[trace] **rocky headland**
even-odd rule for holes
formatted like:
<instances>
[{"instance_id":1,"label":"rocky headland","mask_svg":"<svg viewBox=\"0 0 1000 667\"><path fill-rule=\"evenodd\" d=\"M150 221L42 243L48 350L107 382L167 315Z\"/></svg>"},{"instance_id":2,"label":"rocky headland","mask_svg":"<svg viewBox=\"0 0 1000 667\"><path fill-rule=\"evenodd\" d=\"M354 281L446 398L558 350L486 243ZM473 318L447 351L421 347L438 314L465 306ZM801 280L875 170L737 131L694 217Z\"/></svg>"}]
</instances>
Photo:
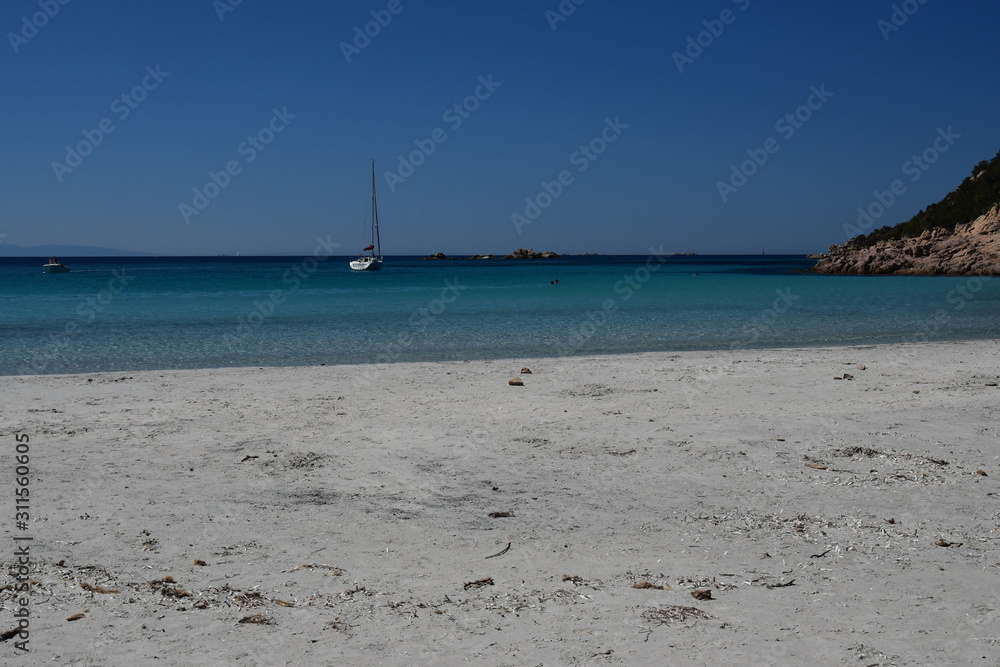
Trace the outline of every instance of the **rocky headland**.
<instances>
[{"instance_id":1,"label":"rocky headland","mask_svg":"<svg viewBox=\"0 0 1000 667\"><path fill-rule=\"evenodd\" d=\"M980 162L960 185L940 201L928 207L906 222L880 228L866 235L857 236L844 244L831 246L828 253L819 256L813 271L826 274L947 275L1000 275L1000 152L992 160Z\"/></svg>"},{"instance_id":2,"label":"rocky headland","mask_svg":"<svg viewBox=\"0 0 1000 667\"><path fill-rule=\"evenodd\" d=\"M995 206L991 211L968 224L958 225L952 230L940 227L924 231L917 237L881 240L868 247L853 247L851 243L832 246L827 255L819 260L814 270L821 273L836 274L953 275L1000 275L1000 206Z\"/></svg>"}]
</instances>

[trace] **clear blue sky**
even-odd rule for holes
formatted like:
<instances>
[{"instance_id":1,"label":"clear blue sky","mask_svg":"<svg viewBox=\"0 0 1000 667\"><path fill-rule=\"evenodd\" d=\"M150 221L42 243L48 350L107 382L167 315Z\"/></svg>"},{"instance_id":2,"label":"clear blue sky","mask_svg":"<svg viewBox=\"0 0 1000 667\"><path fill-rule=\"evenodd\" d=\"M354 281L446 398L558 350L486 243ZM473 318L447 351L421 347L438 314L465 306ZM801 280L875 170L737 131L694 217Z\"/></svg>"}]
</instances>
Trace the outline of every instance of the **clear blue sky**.
<instances>
[{"instance_id":1,"label":"clear blue sky","mask_svg":"<svg viewBox=\"0 0 1000 667\"><path fill-rule=\"evenodd\" d=\"M376 161L385 254L508 252L519 246L565 252L644 253L649 246L701 253L814 253L847 239L843 228L898 178L906 187L875 226L903 221L956 186L977 162L1000 150L999 5L995 2L900 1L893 25L893 3L868 0L822 3L731 0L620 3L587 0L563 17L559 0L433 3L427 0L309 2L252 0L125 1L6 0L0 10L3 116L0 162L0 243L29 246L49 243L91 245L167 254L311 252L317 236L329 237L349 255L364 245L371 158ZM194 193L232 161L235 173L203 210L185 220L180 205L194 206ZM511 218L565 171L562 191L535 219L517 229ZM724 199L719 188L750 150L768 160ZM419 139L435 150L402 183L390 176ZM940 127L953 133L927 170L906 170L905 162L933 147ZM355 28L375 20L372 11L391 20L358 49ZM97 141L77 164L65 149ZM274 139L260 151L244 141L269 127L257 141ZM446 113L478 91L469 111ZM592 159L576 151L587 144L605 151ZM775 125L797 109L804 123Z\"/></svg>"}]
</instances>

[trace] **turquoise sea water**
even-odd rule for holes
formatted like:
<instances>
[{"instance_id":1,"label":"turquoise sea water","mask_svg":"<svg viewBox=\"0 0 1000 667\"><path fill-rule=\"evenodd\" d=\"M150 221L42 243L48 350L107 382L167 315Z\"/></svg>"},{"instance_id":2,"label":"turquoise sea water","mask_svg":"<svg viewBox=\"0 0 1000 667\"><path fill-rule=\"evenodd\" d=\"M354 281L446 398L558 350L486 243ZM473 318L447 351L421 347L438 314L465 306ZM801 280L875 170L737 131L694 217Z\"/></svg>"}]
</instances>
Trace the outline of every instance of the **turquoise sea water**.
<instances>
[{"instance_id":1,"label":"turquoise sea water","mask_svg":"<svg viewBox=\"0 0 1000 667\"><path fill-rule=\"evenodd\" d=\"M907 341L991 338L1000 335L1000 279L964 278L818 276L804 272L814 262L799 256L577 256L554 260L461 260L427 261L412 257L388 257L381 272L359 273L348 270L349 257L63 258L73 271L67 274L42 274L43 259L0 258L0 371L1 375L241 366L267 366L499 358L675 350L840 345Z\"/></svg>"}]
</instances>

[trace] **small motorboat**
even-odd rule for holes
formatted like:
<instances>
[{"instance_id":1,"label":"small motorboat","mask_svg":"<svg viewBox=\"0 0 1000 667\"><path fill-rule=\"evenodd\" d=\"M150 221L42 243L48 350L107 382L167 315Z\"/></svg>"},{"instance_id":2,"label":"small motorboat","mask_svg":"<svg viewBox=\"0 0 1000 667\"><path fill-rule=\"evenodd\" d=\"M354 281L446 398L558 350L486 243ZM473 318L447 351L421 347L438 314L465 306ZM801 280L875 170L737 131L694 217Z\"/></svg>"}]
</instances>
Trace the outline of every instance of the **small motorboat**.
<instances>
[{"instance_id":1,"label":"small motorboat","mask_svg":"<svg viewBox=\"0 0 1000 667\"><path fill-rule=\"evenodd\" d=\"M58 257L50 257L48 263L43 266L43 273L59 273L70 272L70 268L66 266L60 261Z\"/></svg>"}]
</instances>

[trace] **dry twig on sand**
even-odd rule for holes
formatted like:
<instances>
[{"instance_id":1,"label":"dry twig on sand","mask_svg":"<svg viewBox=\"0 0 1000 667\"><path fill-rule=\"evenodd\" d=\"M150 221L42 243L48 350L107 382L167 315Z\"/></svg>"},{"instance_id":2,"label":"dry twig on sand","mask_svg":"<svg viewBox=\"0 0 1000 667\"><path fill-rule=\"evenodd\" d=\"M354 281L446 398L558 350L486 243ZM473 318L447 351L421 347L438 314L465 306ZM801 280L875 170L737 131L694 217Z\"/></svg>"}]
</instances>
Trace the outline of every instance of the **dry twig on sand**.
<instances>
[{"instance_id":1,"label":"dry twig on sand","mask_svg":"<svg viewBox=\"0 0 1000 667\"><path fill-rule=\"evenodd\" d=\"M237 622L243 624L252 624L273 625L274 621L268 617L267 617L262 614L256 614L244 617Z\"/></svg>"},{"instance_id":2,"label":"dry twig on sand","mask_svg":"<svg viewBox=\"0 0 1000 667\"><path fill-rule=\"evenodd\" d=\"M117 589L112 589L106 588L99 586L90 584L87 582L82 582L80 585L82 589L95 593L104 594L116 594L121 592Z\"/></svg>"},{"instance_id":3,"label":"dry twig on sand","mask_svg":"<svg viewBox=\"0 0 1000 667\"><path fill-rule=\"evenodd\" d=\"M507 545L504 549L497 553L489 556L485 557L487 559L496 557L504 554L511 549L512 543L508 539Z\"/></svg>"}]
</instances>

